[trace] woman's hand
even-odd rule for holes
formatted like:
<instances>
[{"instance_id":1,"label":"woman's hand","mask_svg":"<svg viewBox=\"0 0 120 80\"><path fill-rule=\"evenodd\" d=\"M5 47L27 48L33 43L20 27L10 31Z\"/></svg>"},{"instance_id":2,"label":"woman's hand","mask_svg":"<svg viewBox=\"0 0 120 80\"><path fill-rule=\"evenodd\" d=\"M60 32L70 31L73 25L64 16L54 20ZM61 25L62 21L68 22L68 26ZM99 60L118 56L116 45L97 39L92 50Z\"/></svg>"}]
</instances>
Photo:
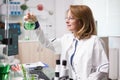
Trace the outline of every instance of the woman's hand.
<instances>
[{"instance_id":1,"label":"woman's hand","mask_svg":"<svg viewBox=\"0 0 120 80\"><path fill-rule=\"evenodd\" d=\"M24 16L24 20L26 21L30 21L37 22L37 19L35 15L31 13L26 13L28 14Z\"/></svg>"}]
</instances>

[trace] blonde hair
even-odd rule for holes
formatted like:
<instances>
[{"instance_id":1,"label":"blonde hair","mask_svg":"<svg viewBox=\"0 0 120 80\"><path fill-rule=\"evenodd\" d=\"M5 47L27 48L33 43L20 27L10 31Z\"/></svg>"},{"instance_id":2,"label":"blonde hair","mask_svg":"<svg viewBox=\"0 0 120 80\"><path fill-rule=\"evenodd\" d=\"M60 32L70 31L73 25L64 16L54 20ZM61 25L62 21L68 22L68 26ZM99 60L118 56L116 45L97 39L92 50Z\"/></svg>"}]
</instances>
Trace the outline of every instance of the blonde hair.
<instances>
[{"instance_id":1,"label":"blonde hair","mask_svg":"<svg viewBox=\"0 0 120 80\"><path fill-rule=\"evenodd\" d=\"M87 6L85 5L71 5L69 9L74 17L79 20L82 25L77 27L80 27L78 28L79 30L73 34L79 39L87 39L91 37L91 35L96 35L97 34L96 30L95 23L91 9Z\"/></svg>"}]
</instances>

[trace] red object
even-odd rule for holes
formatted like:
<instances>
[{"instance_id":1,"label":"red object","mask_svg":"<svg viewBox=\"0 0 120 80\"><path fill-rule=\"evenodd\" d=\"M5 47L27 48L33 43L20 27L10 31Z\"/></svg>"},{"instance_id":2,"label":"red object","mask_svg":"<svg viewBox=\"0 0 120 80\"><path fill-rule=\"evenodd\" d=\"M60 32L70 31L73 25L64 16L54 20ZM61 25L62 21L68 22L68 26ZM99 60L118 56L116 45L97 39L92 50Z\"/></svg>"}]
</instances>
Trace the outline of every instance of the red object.
<instances>
[{"instance_id":1,"label":"red object","mask_svg":"<svg viewBox=\"0 0 120 80\"><path fill-rule=\"evenodd\" d=\"M16 65L12 65L11 68L13 71L20 71L20 65L18 64L14 64Z\"/></svg>"},{"instance_id":2,"label":"red object","mask_svg":"<svg viewBox=\"0 0 120 80\"><path fill-rule=\"evenodd\" d=\"M43 10L43 5L42 4L38 4L37 7L38 10L41 11Z\"/></svg>"}]
</instances>

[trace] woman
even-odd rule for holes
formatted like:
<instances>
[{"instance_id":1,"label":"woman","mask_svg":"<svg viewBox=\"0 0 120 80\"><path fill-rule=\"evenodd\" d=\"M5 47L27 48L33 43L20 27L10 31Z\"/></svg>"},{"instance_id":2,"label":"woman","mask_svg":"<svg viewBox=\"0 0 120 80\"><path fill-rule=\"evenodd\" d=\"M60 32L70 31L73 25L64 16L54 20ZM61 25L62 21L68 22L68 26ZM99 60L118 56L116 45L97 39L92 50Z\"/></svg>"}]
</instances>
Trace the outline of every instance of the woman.
<instances>
[{"instance_id":1,"label":"woman","mask_svg":"<svg viewBox=\"0 0 120 80\"><path fill-rule=\"evenodd\" d=\"M106 77L107 77L108 69L108 60L106 54L106 50L103 42L100 38L96 36L96 30L93 15L91 10L88 6L84 5L71 5L67 12L66 19L67 29L72 32L71 33L65 34L62 38L58 39L52 43L48 42L45 38L41 29L40 28L40 27L38 28L39 30L36 30L37 34L39 37L40 42L46 46L50 48L51 48L51 44L54 48L56 48L58 47L54 45L59 45L60 48L61 46L61 51L59 48L61 55L61 56L60 60L67 60L67 67L69 71L69 77L74 80L101 80ZM30 19L36 22L37 20L35 16L29 13L23 18L26 20L26 21Z\"/></svg>"}]
</instances>

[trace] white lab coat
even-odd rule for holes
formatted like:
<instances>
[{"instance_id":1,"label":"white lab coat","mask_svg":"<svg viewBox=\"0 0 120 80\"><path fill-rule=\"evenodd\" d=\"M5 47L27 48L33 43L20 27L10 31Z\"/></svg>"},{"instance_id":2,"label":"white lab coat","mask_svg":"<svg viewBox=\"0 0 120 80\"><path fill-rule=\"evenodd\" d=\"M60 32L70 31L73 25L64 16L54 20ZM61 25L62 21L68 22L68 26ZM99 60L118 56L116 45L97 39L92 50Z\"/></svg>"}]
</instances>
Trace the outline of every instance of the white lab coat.
<instances>
[{"instance_id":1,"label":"white lab coat","mask_svg":"<svg viewBox=\"0 0 120 80\"><path fill-rule=\"evenodd\" d=\"M70 64L69 58L70 60L69 56L71 56L71 52L73 51L72 45L73 47L73 41L74 37L73 34L67 34L62 37L63 38L58 39L52 43L47 40L44 35L41 29L40 29L36 31L39 38L39 40L43 45L47 47L55 50L59 50L59 52L61 55L61 60L62 60L66 59L68 63L67 67L69 71L69 76L75 80L102 80L102 78L107 76L108 70L108 60L106 54L107 54L102 40L98 37L94 35L89 39L85 40L77 40L78 42L75 55L74 56L72 63L73 63L74 71L72 68ZM60 48L57 48L58 47Z\"/></svg>"}]
</instances>

